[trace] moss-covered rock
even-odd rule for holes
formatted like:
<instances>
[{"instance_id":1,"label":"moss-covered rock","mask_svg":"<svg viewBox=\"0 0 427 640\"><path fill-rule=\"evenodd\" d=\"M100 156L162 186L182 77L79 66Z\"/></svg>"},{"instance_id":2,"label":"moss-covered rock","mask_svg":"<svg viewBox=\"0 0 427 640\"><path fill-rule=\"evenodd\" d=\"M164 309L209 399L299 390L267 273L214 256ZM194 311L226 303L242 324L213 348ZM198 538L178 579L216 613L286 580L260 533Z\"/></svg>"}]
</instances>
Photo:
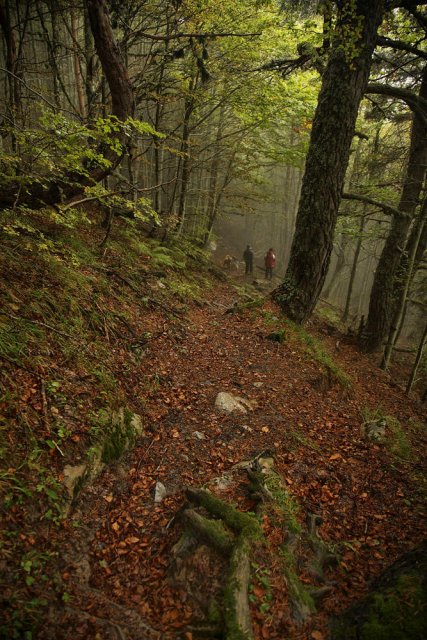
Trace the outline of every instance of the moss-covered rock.
<instances>
[{"instance_id":1,"label":"moss-covered rock","mask_svg":"<svg viewBox=\"0 0 427 640\"><path fill-rule=\"evenodd\" d=\"M390 567L375 581L369 594L360 602L355 604L332 624L331 640L421 640L427 637L427 618L426 614L427 594L427 542L418 548L404 555Z\"/></svg>"}]
</instances>

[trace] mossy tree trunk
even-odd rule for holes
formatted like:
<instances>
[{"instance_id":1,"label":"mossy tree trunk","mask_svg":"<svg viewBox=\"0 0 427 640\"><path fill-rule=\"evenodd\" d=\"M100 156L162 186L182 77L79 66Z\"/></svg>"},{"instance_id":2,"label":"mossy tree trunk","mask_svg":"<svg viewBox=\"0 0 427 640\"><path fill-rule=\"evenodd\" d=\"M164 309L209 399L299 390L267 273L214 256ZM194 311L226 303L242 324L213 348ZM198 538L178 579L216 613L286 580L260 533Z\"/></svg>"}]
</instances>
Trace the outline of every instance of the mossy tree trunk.
<instances>
[{"instance_id":1,"label":"mossy tree trunk","mask_svg":"<svg viewBox=\"0 0 427 640\"><path fill-rule=\"evenodd\" d=\"M321 292L329 265L333 242L333 238L348 159L360 102L367 86L377 32L382 19L384 8L384 0L357 0L351 8L349 2L341 3L334 34L332 51L324 75L313 125L289 265L283 283L273 292L273 296L290 319L302 324L311 314Z\"/></svg>"}]
</instances>

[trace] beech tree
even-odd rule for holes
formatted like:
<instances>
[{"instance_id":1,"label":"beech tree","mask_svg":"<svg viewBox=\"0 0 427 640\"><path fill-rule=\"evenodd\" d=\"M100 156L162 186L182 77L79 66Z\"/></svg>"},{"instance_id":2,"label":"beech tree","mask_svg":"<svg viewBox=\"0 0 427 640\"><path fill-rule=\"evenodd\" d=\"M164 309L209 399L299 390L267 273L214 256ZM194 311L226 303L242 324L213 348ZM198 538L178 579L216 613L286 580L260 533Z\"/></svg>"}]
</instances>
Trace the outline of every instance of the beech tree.
<instances>
[{"instance_id":1,"label":"beech tree","mask_svg":"<svg viewBox=\"0 0 427 640\"><path fill-rule=\"evenodd\" d=\"M360 102L368 85L372 55L375 47L378 29L384 16L384 0L358 0L354 2L339 2L335 27L333 32L330 56L324 73L312 130L289 265L283 282L274 292L273 297L292 320L302 323L311 315L324 283L329 265L334 233L345 175Z\"/></svg>"}]
</instances>

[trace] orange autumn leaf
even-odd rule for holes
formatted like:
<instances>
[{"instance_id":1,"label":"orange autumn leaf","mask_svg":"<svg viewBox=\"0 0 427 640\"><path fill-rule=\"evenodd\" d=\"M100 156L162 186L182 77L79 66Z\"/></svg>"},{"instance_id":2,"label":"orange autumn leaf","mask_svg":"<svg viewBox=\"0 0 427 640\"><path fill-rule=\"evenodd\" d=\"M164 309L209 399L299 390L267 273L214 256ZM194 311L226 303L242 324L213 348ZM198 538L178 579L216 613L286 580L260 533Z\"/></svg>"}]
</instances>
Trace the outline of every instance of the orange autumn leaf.
<instances>
[{"instance_id":1,"label":"orange autumn leaf","mask_svg":"<svg viewBox=\"0 0 427 640\"><path fill-rule=\"evenodd\" d=\"M265 594L265 592L263 588L257 585L254 585L252 591L253 593L256 597L262 599Z\"/></svg>"}]
</instances>

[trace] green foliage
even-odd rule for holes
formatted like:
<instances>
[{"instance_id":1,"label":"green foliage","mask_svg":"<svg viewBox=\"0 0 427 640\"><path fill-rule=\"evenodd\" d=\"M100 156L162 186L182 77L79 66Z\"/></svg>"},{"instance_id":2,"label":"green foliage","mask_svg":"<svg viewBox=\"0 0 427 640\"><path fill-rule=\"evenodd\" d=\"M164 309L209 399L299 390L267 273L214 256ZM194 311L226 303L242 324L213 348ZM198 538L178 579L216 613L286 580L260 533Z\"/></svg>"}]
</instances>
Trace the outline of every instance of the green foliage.
<instances>
[{"instance_id":1,"label":"green foliage","mask_svg":"<svg viewBox=\"0 0 427 640\"><path fill-rule=\"evenodd\" d=\"M163 137L148 124L131 118L122 123L116 116L98 117L88 126L59 112L55 112L50 109L44 109L31 127L14 130L17 147L17 152L0 155L0 186L5 185L12 181L19 184L21 188L28 188L32 183L45 184L53 180L75 179L76 175L82 178L89 176L91 170L96 167L107 167L111 164L104 156L100 149L107 146L118 155L124 151L118 134L129 136L150 134L154 136Z\"/></svg>"},{"instance_id":2,"label":"green foliage","mask_svg":"<svg viewBox=\"0 0 427 640\"><path fill-rule=\"evenodd\" d=\"M291 533L298 534L301 530L301 526L298 521L297 517L299 512L299 506L292 496L287 492L279 475L274 473L272 473L267 475L263 478L264 484L268 490L272 495L274 502L274 507L277 508L284 520L285 526Z\"/></svg>"},{"instance_id":3,"label":"green foliage","mask_svg":"<svg viewBox=\"0 0 427 640\"><path fill-rule=\"evenodd\" d=\"M132 412L125 410L123 416L123 421L120 417L111 420L109 424L104 430L103 439L102 462L107 463L120 459L127 448L133 444L136 438L136 434L132 424Z\"/></svg>"}]
</instances>

